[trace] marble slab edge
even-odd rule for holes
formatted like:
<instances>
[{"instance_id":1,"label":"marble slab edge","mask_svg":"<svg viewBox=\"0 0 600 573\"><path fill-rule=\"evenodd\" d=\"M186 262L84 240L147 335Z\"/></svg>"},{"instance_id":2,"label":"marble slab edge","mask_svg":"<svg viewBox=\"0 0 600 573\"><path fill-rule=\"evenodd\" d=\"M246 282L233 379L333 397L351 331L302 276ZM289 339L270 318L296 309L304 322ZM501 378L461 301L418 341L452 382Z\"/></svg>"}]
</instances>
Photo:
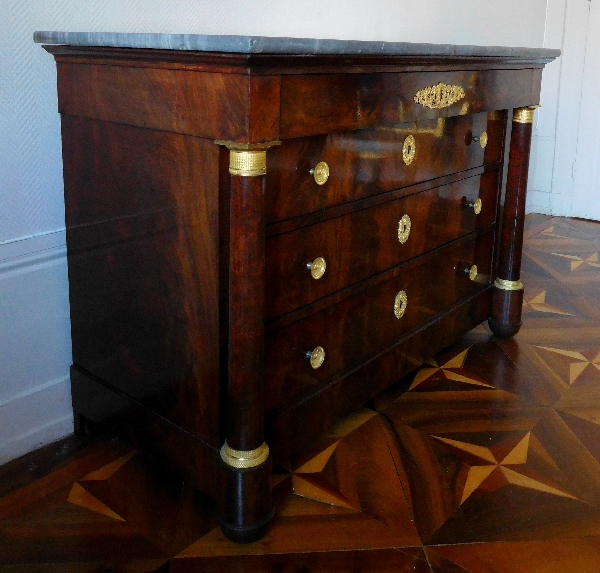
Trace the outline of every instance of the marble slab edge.
<instances>
[{"instance_id":1,"label":"marble slab edge","mask_svg":"<svg viewBox=\"0 0 600 573\"><path fill-rule=\"evenodd\" d=\"M539 48L506 47L416 43L325 39L225 35L134 33L77 32L35 31L33 37L36 43L67 45L198 51L236 53L243 54L346 55L391 55L489 57L536 58L553 59L560 55L560 50Z\"/></svg>"}]
</instances>

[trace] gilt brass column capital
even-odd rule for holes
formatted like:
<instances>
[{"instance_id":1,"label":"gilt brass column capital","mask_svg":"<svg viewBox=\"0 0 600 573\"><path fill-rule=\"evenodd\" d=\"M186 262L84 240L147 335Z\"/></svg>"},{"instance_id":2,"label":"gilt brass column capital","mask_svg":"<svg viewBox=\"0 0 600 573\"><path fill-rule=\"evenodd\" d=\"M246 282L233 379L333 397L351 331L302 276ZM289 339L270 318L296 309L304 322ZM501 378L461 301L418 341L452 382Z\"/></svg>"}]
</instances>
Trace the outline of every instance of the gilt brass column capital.
<instances>
[{"instance_id":1,"label":"gilt brass column capital","mask_svg":"<svg viewBox=\"0 0 600 573\"><path fill-rule=\"evenodd\" d=\"M525 124L532 124L534 119L534 111L540 106L536 105L537 106L531 106L520 108L515 108L513 114L513 122Z\"/></svg>"},{"instance_id":2,"label":"gilt brass column capital","mask_svg":"<svg viewBox=\"0 0 600 573\"><path fill-rule=\"evenodd\" d=\"M227 147L230 152L229 171L231 175L245 177L266 175L266 150L271 147L276 145L280 145L281 141L275 141L256 144L249 144L218 140L214 143Z\"/></svg>"}]
</instances>

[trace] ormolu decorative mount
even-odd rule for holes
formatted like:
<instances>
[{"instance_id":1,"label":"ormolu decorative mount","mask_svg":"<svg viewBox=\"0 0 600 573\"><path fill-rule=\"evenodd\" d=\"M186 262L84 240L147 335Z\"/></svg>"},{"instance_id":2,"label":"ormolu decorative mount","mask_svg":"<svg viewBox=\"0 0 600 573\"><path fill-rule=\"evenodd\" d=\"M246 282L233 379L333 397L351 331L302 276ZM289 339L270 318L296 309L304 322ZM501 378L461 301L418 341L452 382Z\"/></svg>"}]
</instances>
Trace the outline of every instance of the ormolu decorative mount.
<instances>
[{"instance_id":1,"label":"ormolu decorative mount","mask_svg":"<svg viewBox=\"0 0 600 573\"><path fill-rule=\"evenodd\" d=\"M405 291L401 290L396 296L394 302L394 314L397 319L402 318L406 310L407 306L407 295Z\"/></svg>"},{"instance_id":2,"label":"ormolu decorative mount","mask_svg":"<svg viewBox=\"0 0 600 573\"><path fill-rule=\"evenodd\" d=\"M513 117L513 122L527 124L532 124L534 119L534 111L540 106L529 106L531 107L518 108L514 110Z\"/></svg>"},{"instance_id":3,"label":"ormolu decorative mount","mask_svg":"<svg viewBox=\"0 0 600 573\"><path fill-rule=\"evenodd\" d=\"M214 143L227 147L230 151L229 171L231 175L246 177L266 175L266 150L271 147L277 145L281 145L280 141L267 142L259 144L247 144L218 140Z\"/></svg>"},{"instance_id":4,"label":"ormolu decorative mount","mask_svg":"<svg viewBox=\"0 0 600 573\"><path fill-rule=\"evenodd\" d=\"M424 88L418 91L414 97L414 101L430 109L439 109L449 107L465 97L465 91L461 86L449 85L441 82L436 85Z\"/></svg>"},{"instance_id":5,"label":"ormolu decorative mount","mask_svg":"<svg viewBox=\"0 0 600 573\"><path fill-rule=\"evenodd\" d=\"M401 244L405 244L409 237L411 230L412 223L408 214L404 214L399 221L398 226L398 240Z\"/></svg>"},{"instance_id":6,"label":"ormolu decorative mount","mask_svg":"<svg viewBox=\"0 0 600 573\"><path fill-rule=\"evenodd\" d=\"M523 285L521 280L508 280L497 278L496 279L493 285L497 288L508 291L514 291L523 290Z\"/></svg>"},{"instance_id":7,"label":"ormolu decorative mount","mask_svg":"<svg viewBox=\"0 0 600 573\"><path fill-rule=\"evenodd\" d=\"M413 135L408 135L405 139L403 145L402 153L404 162L407 166L411 164L415 158L416 152L416 143L415 139Z\"/></svg>"},{"instance_id":8,"label":"ormolu decorative mount","mask_svg":"<svg viewBox=\"0 0 600 573\"><path fill-rule=\"evenodd\" d=\"M266 443L263 443L260 447L253 450L245 451L236 450L232 448L225 442L220 451L221 459L228 465L234 468L241 469L251 468L260 465L266 461L269 455L269 449Z\"/></svg>"}]
</instances>

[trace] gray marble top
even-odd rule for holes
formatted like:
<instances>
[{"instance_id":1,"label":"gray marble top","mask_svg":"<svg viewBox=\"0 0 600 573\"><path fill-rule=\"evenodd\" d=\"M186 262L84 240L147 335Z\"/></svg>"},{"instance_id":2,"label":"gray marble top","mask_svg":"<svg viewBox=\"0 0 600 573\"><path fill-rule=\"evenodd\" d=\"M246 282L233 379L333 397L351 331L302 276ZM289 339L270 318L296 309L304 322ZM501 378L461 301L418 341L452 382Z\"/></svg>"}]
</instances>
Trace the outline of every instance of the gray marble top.
<instances>
[{"instance_id":1,"label":"gray marble top","mask_svg":"<svg viewBox=\"0 0 600 573\"><path fill-rule=\"evenodd\" d=\"M438 56L495 57L534 58L554 59L560 55L560 50L535 48L484 46L368 41L277 37L221 35L138 33L78 32L38 31L34 33L34 41L38 43L83 46L96 46L222 52L248 54L297 54L316 55L320 54L375 55L415 55Z\"/></svg>"}]
</instances>

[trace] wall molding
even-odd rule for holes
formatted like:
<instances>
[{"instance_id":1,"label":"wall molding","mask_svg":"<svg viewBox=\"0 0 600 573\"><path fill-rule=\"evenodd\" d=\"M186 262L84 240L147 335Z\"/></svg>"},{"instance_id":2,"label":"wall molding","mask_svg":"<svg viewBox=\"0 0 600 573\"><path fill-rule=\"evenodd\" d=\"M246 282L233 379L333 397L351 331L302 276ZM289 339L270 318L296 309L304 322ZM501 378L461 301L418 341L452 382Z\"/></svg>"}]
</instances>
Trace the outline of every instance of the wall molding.
<instances>
[{"instance_id":1,"label":"wall molding","mask_svg":"<svg viewBox=\"0 0 600 573\"><path fill-rule=\"evenodd\" d=\"M0 242L0 260L26 255L36 251L40 251L59 246L64 246L66 242L66 229L63 227L50 231L38 233Z\"/></svg>"},{"instance_id":2,"label":"wall molding","mask_svg":"<svg viewBox=\"0 0 600 573\"><path fill-rule=\"evenodd\" d=\"M38 393L47 389L61 384L70 383L70 376L67 375L56 379L51 380L47 382L28 389L13 395L9 398L0 401L0 408L18 400L24 399L34 394Z\"/></svg>"},{"instance_id":3,"label":"wall molding","mask_svg":"<svg viewBox=\"0 0 600 573\"><path fill-rule=\"evenodd\" d=\"M35 271L50 266L64 263L66 258L66 233L64 229L31 236L0 243L0 280L16 275Z\"/></svg>"}]
</instances>

